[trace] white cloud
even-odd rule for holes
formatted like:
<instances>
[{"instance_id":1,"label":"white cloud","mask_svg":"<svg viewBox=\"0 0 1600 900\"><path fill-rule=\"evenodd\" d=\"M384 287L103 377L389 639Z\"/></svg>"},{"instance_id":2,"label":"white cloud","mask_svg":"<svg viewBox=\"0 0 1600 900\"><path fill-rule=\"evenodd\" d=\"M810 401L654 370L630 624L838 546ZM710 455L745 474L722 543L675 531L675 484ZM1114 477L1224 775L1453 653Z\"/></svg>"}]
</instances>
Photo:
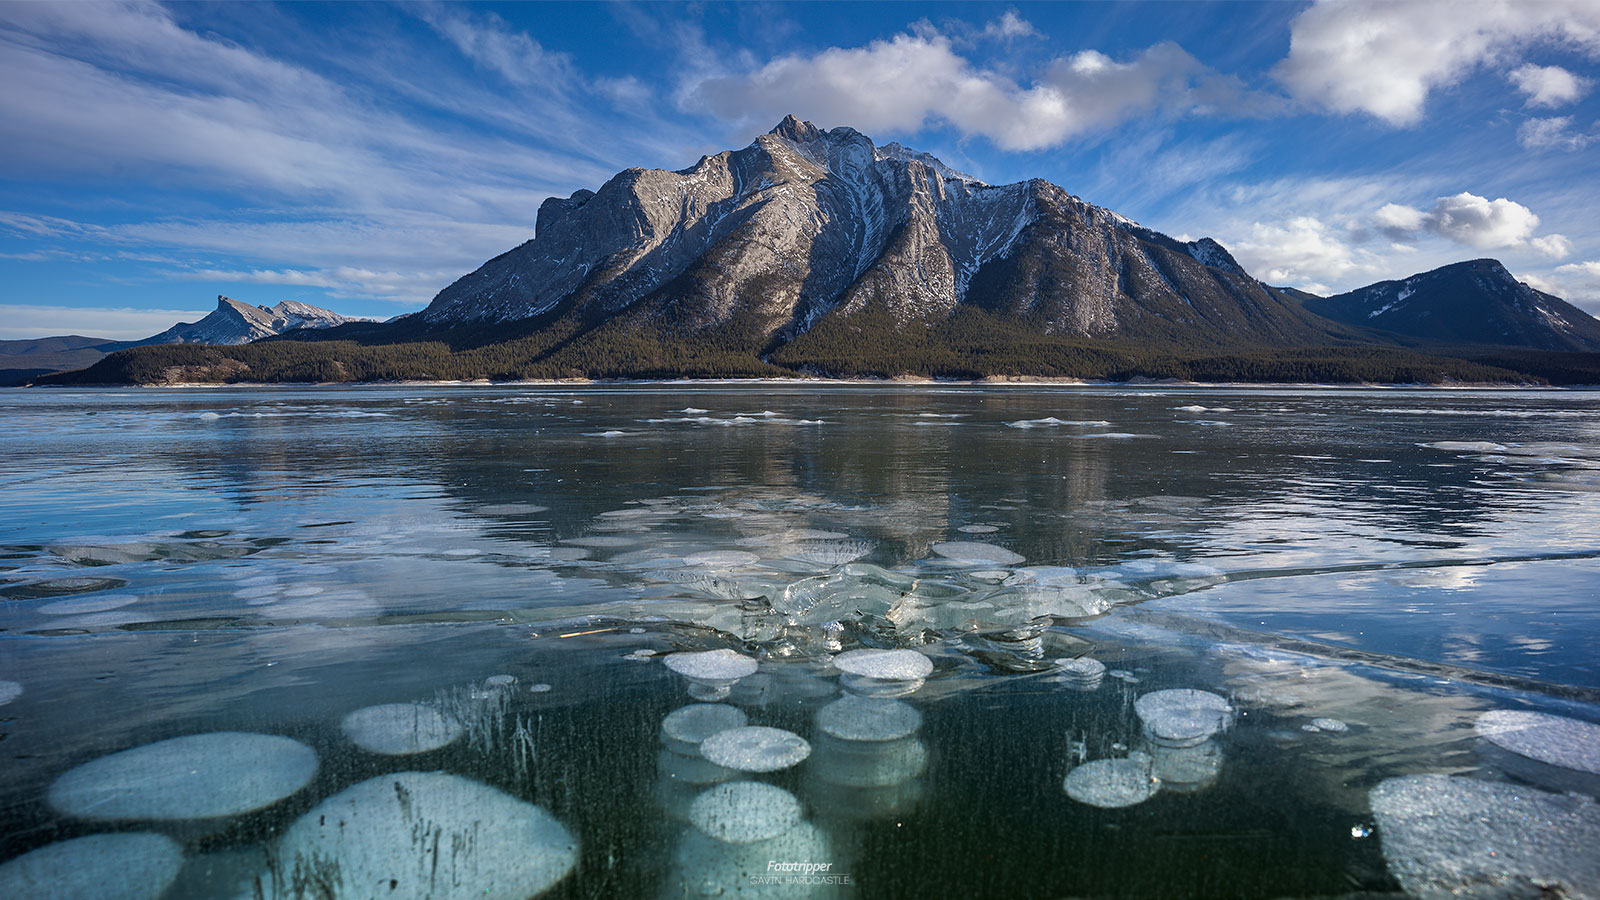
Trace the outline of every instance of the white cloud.
<instances>
[{"instance_id":1,"label":"white cloud","mask_svg":"<svg viewBox=\"0 0 1600 900\"><path fill-rule=\"evenodd\" d=\"M1031 23L1021 17L1015 9L1008 9L999 19L988 22L980 34L980 37L1008 42L1022 37L1039 37L1043 36Z\"/></svg>"},{"instance_id":2,"label":"white cloud","mask_svg":"<svg viewBox=\"0 0 1600 900\"><path fill-rule=\"evenodd\" d=\"M1529 208L1506 198L1492 200L1465 192L1451 196L1438 198L1433 208L1426 211L1391 203L1380 208L1373 216L1373 222L1388 236L1397 240L1409 239L1424 231L1480 250L1510 248L1527 245L1536 240L1545 242L1534 246L1545 254L1567 242L1560 234L1538 239L1533 236L1540 220Z\"/></svg>"},{"instance_id":3,"label":"white cloud","mask_svg":"<svg viewBox=\"0 0 1600 900\"><path fill-rule=\"evenodd\" d=\"M275 270L267 269L231 270L209 269L183 270L172 273L171 277L179 280L311 287L327 289L330 296L337 298L363 297L408 303L425 303L435 295L442 284L447 284L461 274L460 270L433 272L376 271L354 267L342 266L333 268L309 270L285 269Z\"/></svg>"},{"instance_id":4,"label":"white cloud","mask_svg":"<svg viewBox=\"0 0 1600 900\"><path fill-rule=\"evenodd\" d=\"M1540 42L1561 42L1593 54L1600 51L1600 5L1590 0L1545 0L1528 3L1493 0L1483 2L1363 0L1349 3L1321 2L1305 10L1291 23L1291 51L1276 72L1296 97L1341 113L1366 112L1396 127L1420 122L1429 92L1454 84L1480 65L1514 62L1517 54Z\"/></svg>"},{"instance_id":5,"label":"white cloud","mask_svg":"<svg viewBox=\"0 0 1600 900\"><path fill-rule=\"evenodd\" d=\"M1522 123L1518 130L1518 139L1522 146L1529 149L1563 149L1573 151L1581 150L1596 140L1595 135L1573 131L1573 116L1564 117L1532 118Z\"/></svg>"},{"instance_id":6,"label":"white cloud","mask_svg":"<svg viewBox=\"0 0 1600 900\"><path fill-rule=\"evenodd\" d=\"M1574 249L1572 242L1563 235L1554 233L1543 237L1534 238L1529 241L1529 245L1537 252L1552 259L1561 259L1571 255Z\"/></svg>"},{"instance_id":7,"label":"white cloud","mask_svg":"<svg viewBox=\"0 0 1600 900\"><path fill-rule=\"evenodd\" d=\"M690 79L680 92L680 104L728 119L765 125L791 113L825 126L846 124L871 134L915 132L934 122L948 123L968 135L982 135L1006 150L1034 150L1058 145L1071 138L1115 126L1132 117L1160 110L1179 114L1224 111L1249 115L1272 103L1249 94L1237 80L1214 73L1174 43L1160 43L1121 63L1093 49L1053 60L1039 80L1026 87L997 71L981 68L956 52L951 39L927 27L855 48L831 48L812 55L787 55L744 72L700 75Z\"/></svg>"},{"instance_id":8,"label":"white cloud","mask_svg":"<svg viewBox=\"0 0 1600 900\"><path fill-rule=\"evenodd\" d=\"M1336 228L1313 216L1295 216L1281 223L1253 223L1245 234L1226 244L1236 259L1253 275L1271 284L1292 286L1318 293L1328 292L1327 283L1338 283L1373 272L1375 260L1371 253L1350 245Z\"/></svg>"},{"instance_id":9,"label":"white cloud","mask_svg":"<svg viewBox=\"0 0 1600 900\"><path fill-rule=\"evenodd\" d=\"M1508 76L1517 89L1527 96L1526 106L1552 108L1576 102L1591 88L1593 82L1558 66L1540 66L1528 63L1510 71Z\"/></svg>"},{"instance_id":10,"label":"white cloud","mask_svg":"<svg viewBox=\"0 0 1600 900\"><path fill-rule=\"evenodd\" d=\"M194 322L208 314L210 310L182 310L117 307L69 307L27 304L0 304L0 339L17 340L74 334L118 340L137 340L156 334L181 321Z\"/></svg>"},{"instance_id":11,"label":"white cloud","mask_svg":"<svg viewBox=\"0 0 1600 900\"><path fill-rule=\"evenodd\" d=\"M1595 315L1600 315L1600 259L1568 264L1556 267L1547 278L1528 277L1524 279L1535 288L1561 297Z\"/></svg>"}]
</instances>

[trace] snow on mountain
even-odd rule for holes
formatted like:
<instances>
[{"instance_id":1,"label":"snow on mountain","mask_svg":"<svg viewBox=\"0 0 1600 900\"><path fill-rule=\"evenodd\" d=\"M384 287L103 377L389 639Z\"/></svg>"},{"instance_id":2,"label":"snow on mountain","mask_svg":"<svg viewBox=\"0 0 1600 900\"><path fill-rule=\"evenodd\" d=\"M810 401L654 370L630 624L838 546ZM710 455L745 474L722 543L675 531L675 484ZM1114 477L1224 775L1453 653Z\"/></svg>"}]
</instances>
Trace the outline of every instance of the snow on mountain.
<instances>
[{"instance_id":1,"label":"snow on mountain","mask_svg":"<svg viewBox=\"0 0 1600 900\"><path fill-rule=\"evenodd\" d=\"M1177 242L1037 179L997 187L955 170L933 156L892 143L881 147L848 126L824 131L791 116L747 147L710 156L681 171L627 169L596 190L543 202L532 240L490 261L442 291L419 318L435 327L560 316L583 328L623 313L682 329L733 328L761 342L792 339L827 318L883 312L896 322L941 321L965 303L1032 317L1045 332L1178 336L1197 327L1217 339L1246 321L1258 324L1275 340L1320 334L1297 304L1250 279L1215 241Z\"/></svg>"},{"instance_id":2,"label":"snow on mountain","mask_svg":"<svg viewBox=\"0 0 1600 900\"><path fill-rule=\"evenodd\" d=\"M219 295L217 309L196 323L180 323L156 335L127 345L181 343L235 345L306 328L321 329L363 320L339 315L328 310L298 301L283 301L272 307L254 306Z\"/></svg>"}]
</instances>

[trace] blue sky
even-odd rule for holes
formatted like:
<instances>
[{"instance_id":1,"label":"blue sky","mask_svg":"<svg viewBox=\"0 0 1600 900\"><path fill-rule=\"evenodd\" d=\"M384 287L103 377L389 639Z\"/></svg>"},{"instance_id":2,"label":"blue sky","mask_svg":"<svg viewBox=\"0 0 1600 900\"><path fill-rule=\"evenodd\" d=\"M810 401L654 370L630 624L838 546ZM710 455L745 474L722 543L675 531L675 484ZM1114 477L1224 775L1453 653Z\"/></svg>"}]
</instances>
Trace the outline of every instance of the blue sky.
<instances>
[{"instance_id":1,"label":"blue sky","mask_svg":"<svg viewBox=\"0 0 1600 900\"><path fill-rule=\"evenodd\" d=\"M745 145L790 112L824 127L851 125L882 143L897 139L996 184L1037 176L1170 235L1217 237L1260 279L1321 292L1339 291L1465 259L1493 255L1526 281L1600 312L1600 3L1580 3L726 4L0 3L0 311L0 339L71 333L131 339L206 313L219 293L256 304L298 299L353 315L384 317L420 308L447 283L528 238L541 199L597 186L626 166L683 168L707 153Z\"/></svg>"}]
</instances>

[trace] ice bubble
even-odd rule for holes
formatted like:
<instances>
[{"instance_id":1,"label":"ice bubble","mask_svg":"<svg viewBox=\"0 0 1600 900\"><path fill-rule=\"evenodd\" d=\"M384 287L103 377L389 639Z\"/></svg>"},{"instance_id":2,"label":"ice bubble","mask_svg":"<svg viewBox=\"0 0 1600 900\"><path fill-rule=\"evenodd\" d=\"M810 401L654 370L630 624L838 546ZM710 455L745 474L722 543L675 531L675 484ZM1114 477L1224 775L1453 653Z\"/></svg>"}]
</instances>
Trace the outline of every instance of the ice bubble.
<instances>
[{"instance_id":1,"label":"ice bubble","mask_svg":"<svg viewBox=\"0 0 1600 900\"><path fill-rule=\"evenodd\" d=\"M266 807L302 789L315 774L319 763L312 749L287 737L239 732L216 732L165 740L102 757L66 772L52 784L47 794L51 806L63 814L98 820L146 819L153 820L207 819L234 815Z\"/></svg>"},{"instance_id":2,"label":"ice bubble","mask_svg":"<svg viewBox=\"0 0 1600 900\"><path fill-rule=\"evenodd\" d=\"M532 693L542 693L551 691L553 689L552 685L545 683L538 683L530 685L529 690Z\"/></svg>"},{"instance_id":3,"label":"ice bubble","mask_svg":"<svg viewBox=\"0 0 1600 900\"><path fill-rule=\"evenodd\" d=\"M406 755L432 751L448 745L460 737L465 729L457 720L430 706L407 703L368 706L348 714L340 723L341 730L358 747L372 753L384 755Z\"/></svg>"},{"instance_id":4,"label":"ice bubble","mask_svg":"<svg viewBox=\"0 0 1600 900\"><path fill-rule=\"evenodd\" d=\"M701 755L707 760L723 767L746 772L770 772L789 768L803 761L810 753L810 744L794 733L780 729L761 726L745 726L720 732L705 739L700 746Z\"/></svg>"},{"instance_id":5,"label":"ice bubble","mask_svg":"<svg viewBox=\"0 0 1600 900\"><path fill-rule=\"evenodd\" d=\"M1138 684L1143 680L1129 671L1120 669L1106 671L1107 675L1125 682L1129 684Z\"/></svg>"},{"instance_id":6,"label":"ice bubble","mask_svg":"<svg viewBox=\"0 0 1600 900\"><path fill-rule=\"evenodd\" d=\"M1213 784L1220 774L1222 761L1221 751L1216 741L1207 740L1197 745L1182 747L1171 747L1153 743L1147 748L1152 760L1152 774L1160 781L1162 789L1186 793L1198 791Z\"/></svg>"},{"instance_id":7,"label":"ice bubble","mask_svg":"<svg viewBox=\"0 0 1600 900\"><path fill-rule=\"evenodd\" d=\"M698 754L701 743L708 737L722 731L745 726L748 722L747 714L735 707L724 704L691 704L673 711L664 718L661 727L661 740L668 748L678 753L690 755Z\"/></svg>"},{"instance_id":8,"label":"ice bubble","mask_svg":"<svg viewBox=\"0 0 1600 900\"><path fill-rule=\"evenodd\" d=\"M930 549L939 556L961 565L979 565L1002 566L1015 565L1024 562L1024 557L1004 548L991 544L978 542L955 541L934 543Z\"/></svg>"},{"instance_id":9,"label":"ice bubble","mask_svg":"<svg viewBox=\"0 0 1600 900\"><path fill-rule=\"evenodd\" d=\"M21 684L14 681L4 680L0 680L0 707L10 703L19 697L23 692L23 688Z\"/></svg>"},{"instance_id":10,"label":"ice bubble","mask_svg":"<svg viewBox=\"0 0 1600 900\"><path fill-rule=\"evenodd\" d=\"M859 649L840 654L833 659L833 666L843 673L876 680L903 681L924 679L932 673L934 667L931 659L916 650L906 649Z\"/></svg>"},{"instance_id":11,"label":"ice bubble","mask_svg":"<svg viewBox=\"0 0 1600 900\"><path fill-rule=\"evenodd\" d=\"M1493 744L1518 755L1560 768L1600 775L1600 725L1573 719L1531 711L1495 710L1483 713L1474 724L1478 735Z\"/></svg>"},{"instance_id":12,"label":"ice bubble","mask_svg":"<svg viewBox=\"0 0 1600 900\"><path fill-rule=\"evenodd\" d=\"M496 674L485 679L485 685L492 688L507 688L512 686L517 682L517 678L513 675L507 674Z\"/></svg>"},{"instance_id":13,"label":"ice bubble","mask_svg":"<svg viewBox=\"0 0 1600 900\"><path fill-rule=\"evenodd\" d=\"M401 772L368 779L332 796L303 815L285 832L275 855L276 869L259 877L250 887L259 900L288 900L301 897L308 877L318 896L349 898L382 897L388 900L423 900L442 897L473 897L485 900L526 900L548 890L568 874L578 860L578 840L547 811L472 780L441 772Z\"/></svg>"},{"instance_id":14,"label":"ice bubble","mask_svg":"<svg viewBox=\"0 0 1600 900\"><path fill-rule=\"evenodd\" d=\"M1156 743L1176 747L1196 745L1206 740L1225 727L1231 720L1232 709L1223 697L1209 692L1187 689L1154 691L1142 696L1135 702L1135 712L1143 724L1146 734Z\"/></svg>"},{"instance_id":15,"label":"ice bubble","mask_svg":"<svg viewBox=\"0 0 1600 900\"><path fill-rule=\"evenodd\" d=\"M1452 900L1456 898L1595 897L1600 880L1600 808L1592 799L1574 794L1553 794L1522 786L1435 774L1389 778L1373 788L1368 798L1377 823L1386 866L1408 895L1424 900Z\"/></svg>"},{"instance_id":16,"label":"ice bubble","mask_svg":"<svg viewBox=\"0 0 1600 900\"><path fill-rule=\"evenodd\" d=\"M122 594L105 594L64 599L41 605L37 608L38 612L48 615L70 615L108 611L135 603L139 599L136 595Z\"/></svg>"},{"instance_id":17,"label":"ice bubble","mask_svg":"<svg viewBox=\"0 0 1600 900\"><path fill-rule=\"evenodd\" d=\"M760 556L746 551L724 550L720 551L709 551L691 554L683 558L686 564L711 568L732 568L751 565L760 561Z\"/></svg>"},{"instance_id":18,"label":"ice bubble","mask_svg":"<svg viewBox=\"0 0 1600 900\"><path fill-rule=\"evenodd\" d=\"M774 786L750 781L737 781L718 785L703 792L690 804L689 821L704 833L724 843L743 844L768 840L784 834L801 821L801 803L792 793Z\"/></svg>"},{"instance_id":19,"label":"ice bubble","mask_svg":"<svg viewBox=\"0 0 1600 900\"><path fill-rule=\"evenodd\" d=\"M156 900L174 881L182 865L182 853L178 844L166 836L149 833L118 833L93 835L46 845L0 865L0 898L49 898L53 900Z\"/></svg>"},{"instance_id":20,"label":"ice bubble","mask_svg":"<svg viewBox=\"0 0 1600 900\"><path fill-rule=\"evenodd\" d=\"M823 707L817 714L817 727L821 732L845 741L874 742L897 740L910 736L920 729L923 717L915 708L899 700L884 698L846 695Z\"/></svg>"},{"instance_id":21,"label":"ice bubble","mask_svg":"<svg viewBox=\"0 0 1600 900\"><path fill-rule=\"evenodd\" d=\"M713 686L728 686L740 679L755 673L759 669L756 660L725 648L711 651L674 653L665 658L665 663L668 668L693 682Z\"/></svg>"},{"instance_id":22,"label":"ice bubble","mask_svg":"<svg viewBox=\"0 0 1600 900\"><path fill-rule=\"evenodd\" d=\"M886 741L861 741L843 740L823 734L818 737L813 758L807 769L816 777L832 784L859 787L885 787L900 784L924 774L928 760L927 745L918 738L910 737Z\"/></svg>"},{"instance_id":23,"label":"ice bubble","mask_svg":"<svg viewBox=\"0 0 1600 900\"><path fill-rule=\"evenodd\" d=\"M965 534L986 534L995 533L1000 530L997 526L985 524L972 524L960 526L955 530Z\"/></svg>"},{"instance_id":24,"label":"ice bubble","mask_svg":"<svg viewBox=\"0 0 1600 900\"><path fill-rule=\"evenodd\" d=\"M1348 726L1344 721L1324 717L1320 717L1312 720L1311 725L1321 731L1332 732L1344 732L1348 730Z\"/></svg>"},{"instance_id":25,"label":"ice bubble","mask_svg":"<svg viewBox=\"0 0 1600 900\"><path fill-rule=\"evenodd\" d=\"M1101 661L1087 657L1058 660L1057 667L1060 674L1056 680L1070 688L1077 690L1094 690L1102 684L1107 668Z\"/></svg>"},{"instance_id":26,"label":"ice bubble","mask_svg":"<svg viewBox=\"0 0 1600 900\"><path fill-rule=\"evenodd\" d=\"M807 884L803 878L777 883L767 883L753 876L769 874L768 865L775 861L830 861L833 855L828 839L820 829L808 822L800 822L779 837L745 844L732 844L717 840L696 828L687 829L674 854L674 864L667 895L732 898L771 898L834 897L839 891L838 884Z\"/></svg>"},{"instance_id":27,"label":"ice bubble","mask_svg":"<svg viewBox=\"0 0 1600 900\"><path fill-rule=\"evenodd\" d=\"M1102 808L1122 808L1143 802L1156 794L1160 785L1152 773L1152 760L1147 754L1136 752L1125 758L1096 760L1077 766L1068 773L1062 786L1071 798L1081 803Z\"/></svg>"},{"instance_id":28,"label":"ice bubble","mask_svg":"<svg viewBox=\"0 0 1600 900\"><path fill-rule=\"evenodd\" d=\"M798 543L789 550L788 557L827 566L838 566L853 562L871 553L874 545L864 541L834 540L832 541L809 541Z\"/></svg>"}]
</instances>

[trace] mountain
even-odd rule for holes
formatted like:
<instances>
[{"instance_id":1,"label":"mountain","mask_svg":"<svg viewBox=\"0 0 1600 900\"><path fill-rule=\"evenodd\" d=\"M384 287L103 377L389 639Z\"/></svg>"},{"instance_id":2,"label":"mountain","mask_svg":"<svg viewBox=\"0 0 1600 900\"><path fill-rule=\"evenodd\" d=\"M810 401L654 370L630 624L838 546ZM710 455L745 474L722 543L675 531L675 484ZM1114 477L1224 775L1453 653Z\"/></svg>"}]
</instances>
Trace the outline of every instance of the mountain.
<instances>
[{"instance_id":1,"label":"mountain","mask_svg":"<svg viewBox=\"0 0 1600 900\"><path fill-rule=\"evenodd\" d=\"M109 339L74 335L22 340L0 340L0 386L21 384L42 373L81 368L91 365L109 352L126 345Z\"/></svg>"},{"instance_id":2,"label":"mountain","mask_svg":"<svg viewBox=\"0 0 1600 900\"><path fill-rule=\"evenodd\" d=\"M272 307L253 306L219 295L217 309L196 323L180 323L152 337L129 343L123 346L173 343L237 345L302 329L322 329L359 321L312 305L296 301L283 301Z\"/></svg>"},{"instance_id":3,"label":"mountain","mask_svg":"<svg viewBox=\"0 0 1600 900\"><path fill-rule=\"evenodd\" d=\"M1600 325L1561 301L1517 284L1492 260L1465 264L1331 298L1261 284L1215 239L1177 240L1081 199L1042 179L993 186L899 143L880 146L847 126L824 130L790 117L743 149L718 153L680 171L626 169L596 189L548 199L537 210L533 237L447 286L423 311L392 320L303 327L242 347L166 345L119 351L83 373L42 377L41 383L724 377L794 376L959 378L1037 376L1117 380L1139 377L1256 382L1515 382L1600 383L1600 360L1588 335ZM280 312L221 300L217 314L158 338L222 340L224 329L205 331L214 318L238 332ZM1433 310L1409 326L1394 312ZM1449 317L1481 320L1442 328Z\"/></svg>"},{"instance_id":4,"label":"mountain","mask_svg":"<svg viewBox=\"0 0 1600 900\"><path fill-rule=\"evenodd\" d=\"M1352 325L1368 327L1415 339L1437 343L1498 345L1559 351L1600 351L1600 321L1562 300L1517 281L1496 259L1479 259L1450 265L1395 281L1385 281L1332 297L1304 299L1305 307L1322 316Z\"/></svg>"},{"instance_id":5,"label":"mountain","mask_svg":"<svg viewBox=\"0 0 1600 900\"><path fill-rule=\"evenodd\" d=\"M1244 334L1254 343L1276 346L1355 339L1350 329L1310 314L1294 299L1255 281L1212 239L1180 243L1038 179L996 187L954 170L933 157L893 144L880 147L848 126L824 131L790 116L746 148L706 157L684 171L627 169L596 190L548 200L539 208L533 240L495 258L443 290L418 318L436 329L546 317L568 342L602 326L666 330L766 354L817 329L832 334L940 325L971 309L1046 335L1184 343L1189 346L1236 346Z\"/></svg>"}]
</instances>

